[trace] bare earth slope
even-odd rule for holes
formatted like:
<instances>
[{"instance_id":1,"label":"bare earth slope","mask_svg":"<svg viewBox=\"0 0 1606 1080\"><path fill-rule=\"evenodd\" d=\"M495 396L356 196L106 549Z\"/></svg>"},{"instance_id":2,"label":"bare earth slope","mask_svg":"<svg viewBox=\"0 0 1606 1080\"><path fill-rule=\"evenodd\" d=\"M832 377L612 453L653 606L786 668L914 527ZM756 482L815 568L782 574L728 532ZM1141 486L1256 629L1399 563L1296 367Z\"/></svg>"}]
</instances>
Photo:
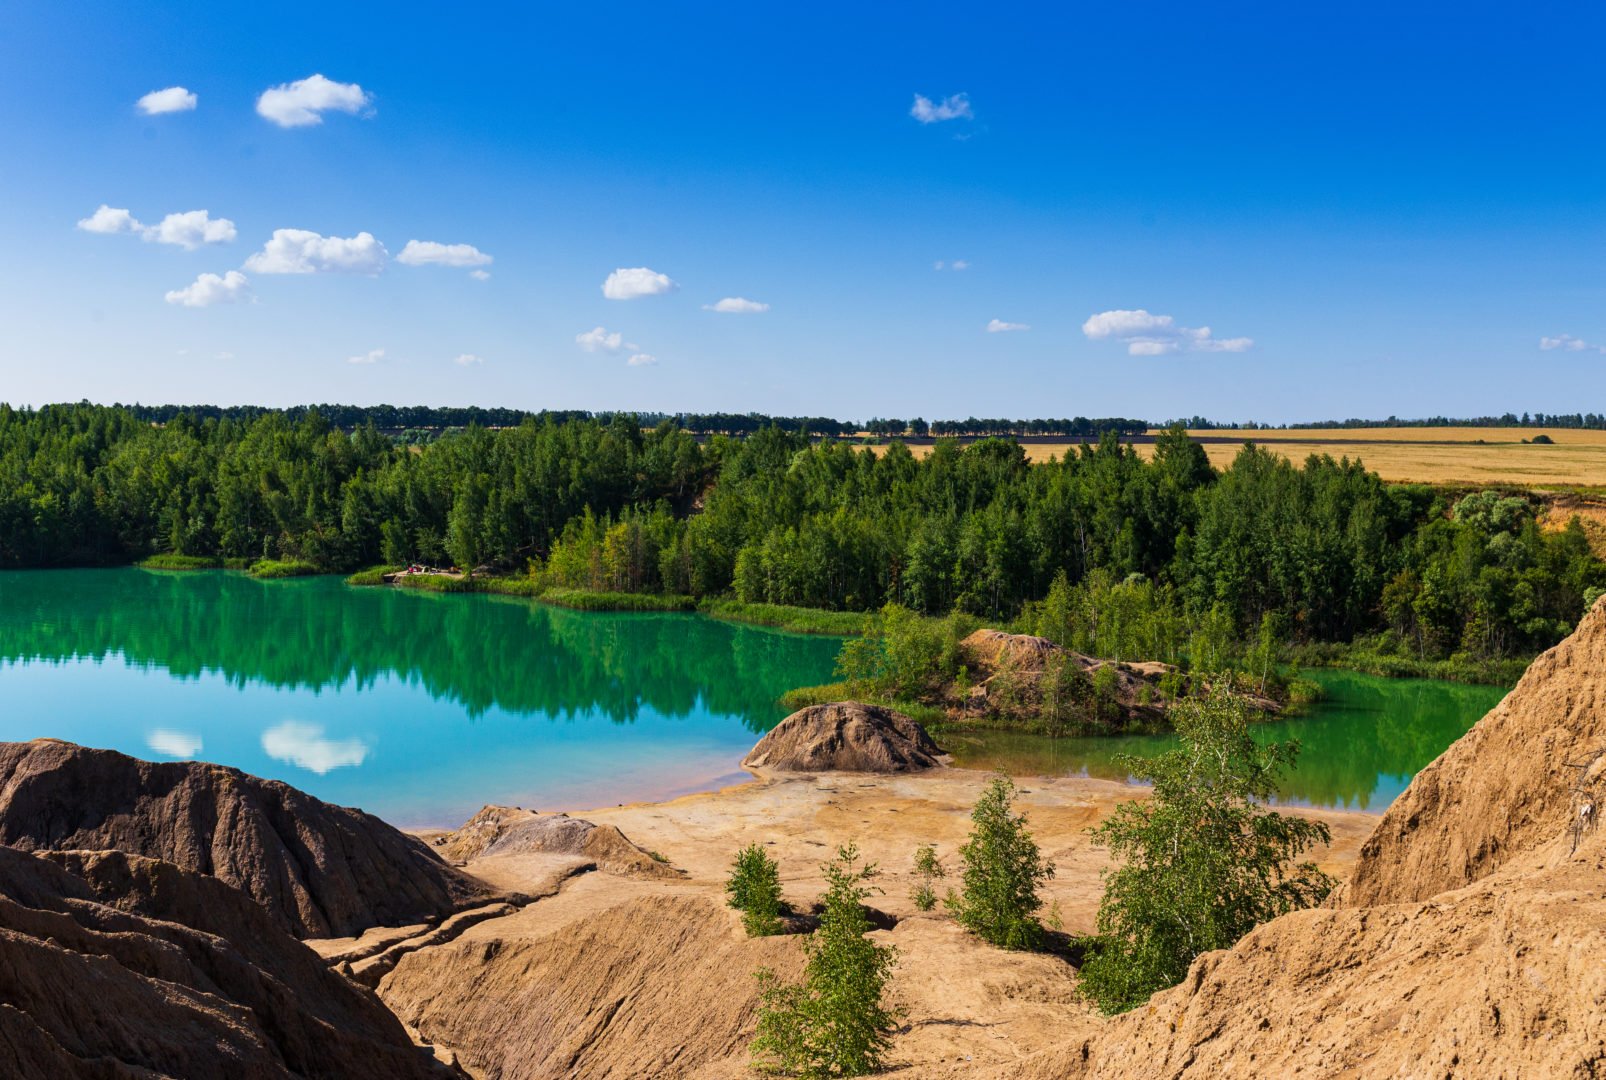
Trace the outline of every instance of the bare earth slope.
<instances>
[{"instance_id":1,"label":"bare earth slope","mask_svg":"<svg viewBox=\"0 0 1606 1080\"><path fill-rule=\"evenodd\" d=\"M1569 789L1579 774L1562 763L1580 760L1606 747L1606 601L1604 597L1585 617L1574 634L1535 660L1514 690L1464 737L1419 773L1385 815L1367 844L1340 902L1350 907L1420 899L1479 880L1519 853L1553 838L1568 821Z\"/></svg>"},{"instance_id":2,"label":"bare earth slope","mask_svg":"<svg viewBox=\"0 0 1606 1080\"><path fill-rule=\"evenodd\" d=\"M428 846L361 811L327 804L281 783L250 776L235 769L200 763L148 763L115 752L91 749L53 740L0 744L0 843L26 850L118 850L163 860L219 879L258 901L284 929L302 938L353 934L371 926L414 922L446 915L484 890L439 860Z\"/></svg>"},{"instance_id":3,"label":"bare earth slope","mask_svg":"<svg viewBox=\"0 0 1606 1080\"><path fill-rule=\"evenodd\" d=\"M744 767L775 772L809 772L832 771L884 773L916 771L936 767L942 763L942 752L922 726L909 717L883 706L850 701L814 705L790 714L760 740L743 760Z\"/></svg>"},{"instance_id":4,"label":"bare earth slope","mask_svg":"<svg viewBox=\"0 0 1606 1080\"><path fill-rule=\"evenodd\" d=\"M94 886L44 857L0 847L0 1076L77 1078L228 1077L232 1080L263 1078L427 1078L446 1074L427 1053L413 1046L401 1025L373 996L327 969L306 947L278 928L252 900L208 877L119 853L71 853L60 860L90 873ZM197 921L192 928L134 913L141 910L187 915Z\"/></svg>"}]
</instances>

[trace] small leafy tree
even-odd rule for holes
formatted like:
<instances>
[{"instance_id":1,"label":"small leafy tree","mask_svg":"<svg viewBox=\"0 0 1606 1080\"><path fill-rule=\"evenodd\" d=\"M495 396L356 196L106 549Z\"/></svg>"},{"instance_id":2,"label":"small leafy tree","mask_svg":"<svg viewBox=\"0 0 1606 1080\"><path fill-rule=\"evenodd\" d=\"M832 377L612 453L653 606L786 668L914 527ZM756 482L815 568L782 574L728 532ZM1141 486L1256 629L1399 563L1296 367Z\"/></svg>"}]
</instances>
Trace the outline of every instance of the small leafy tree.
<instances>
[{"instance_id":1,"label":"small leafy tree","mask_svg":"<svg viewBox=\"0 0 1606 1080\"><path fill-rule=\"evenodd\" d=\"M917 848L913 861L913 870L916 880L916 884L909 894L918 911L927 912L933 910L937 899L933 886L935 881L946 876L946 872L937 855L935 845L928 844Z\"/></svg>"},{"instance_id":2,"label":"small leafy tree","mask_svg":"<svg viewBox=\"0 0 1606 1080\"><path fill-rule=\"evenodd\" d=\"M1279 771L1296 759L1297 743L1258 745L1249 734L1246 703L1217 682L1208 697L1184 699L1171 712L1182 746L1153 759L1122 757L1122 764L1135 778L1153 783L1153 795L1148 801L1125 803L1092 832L1098 842L1110 849L1118 865L1104 873L1105 891L1098 915L1098 934L1080 974L1082 991L1107 1012L1123 1011L1142 1003L1155 991L1181 982L1194 958L1206 951L1228 947L1257 925L1282 913L1321 902L1334 882L1310 862L1290 864L1303 850L1331 839L1327 825L1266 810L1262 804L1275 793Z\"/></svg>"},{"instance_id":3,"label":"small leafy tree","mask_svg":"<svg viewBox=\"0 0 1606 1080\"><path fill-rule=\"evenodd\" d=\"M949 893L946 903L960 924L989 943L1008 949L1036 949L1042 945L1044 932L1035 914L1043 907L1037 888L1054 874L1054 865L1045 861L1026 827L1026 817L1011 812L1016 790L1009 777L1001 773L991 781L973 809L971 838L959 848L963 866L960 894Z\"/></svg>"},{"instance_id":4,"label":"small leafy tree","mask_svg":"<svg viewBox=\"0 0 1606 1080\"><path fill-rule=\"evenodd\" d=\"M738 853L726 886L729 905L742 912L743 925L750 937L769 936L780 932L781 926L779 917L783 909L777 863L756 843L742 848Z\"/></svg>"},{"instance_id":5,"label":"small leafy tree","mask_svg":"<svg viewBox=\"0 0 1606 1080\"><path fill-rule=\"evenodd\" d=\"M768 1071L807 1077L844 1077L865 1075L880 1070L897 1014L882 1001L897 951L869 940L865 935L872 927L862 905L872 888L867 884L877 874L874 864L857 865L860 856L855 844L839 848L835 859L821 866L827 883L818 930L803 942L807 958L803 980L796 984L781 983L768 968L757 972L762 997L752 1052L757 1066Z\"/></svg>"}]
</instances>

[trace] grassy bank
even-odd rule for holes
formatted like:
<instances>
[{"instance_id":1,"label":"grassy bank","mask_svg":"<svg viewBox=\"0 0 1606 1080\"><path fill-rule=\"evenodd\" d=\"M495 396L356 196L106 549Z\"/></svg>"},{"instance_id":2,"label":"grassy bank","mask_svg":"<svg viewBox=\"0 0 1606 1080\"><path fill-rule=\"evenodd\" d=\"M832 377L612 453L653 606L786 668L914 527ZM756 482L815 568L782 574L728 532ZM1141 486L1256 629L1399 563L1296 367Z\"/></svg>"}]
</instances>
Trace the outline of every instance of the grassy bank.
<instances>
[{"instance_id":1,"label":"grassy bank","mask_svg":"<svg viewBox=\"0 0 1606 1080\"><path fill-rule=\"evenodd\" d=\"M762 625L795 632L839 636L850 636L862 634L875 616L869 613L837 611L772 604L745 603L732 599L706 598L696 606L705 614L716 619Z\"/></svg>"},{"instance_id":2,"label":"grassy bank","mask_svg":"<svg viewBox=\"0 0 1606 1080\"><path fill-rule=\"evenodd\" d=\"M1504 686L1514 686L1532 661L1533 657L1511 657L1492 659L1479 659L1460 654L1443 659L1425 659L1377 650L1364 643L1350 644L1306 644L1291 650L1292 658L1301 666L1345 669L1381 677L1433 679L1465 683Z\"/></svg>"},{"instance_id":3,"label":"grassy bank","mask_svg":"<svg viewBox=\"0 0 1606 1080\"><path fill-rule=\"evenodd\" d=\"M225 558L213 556L194 556L165 553L151 556L136 563L139 568L155 570L173 570L177 571L227 569L244 570L250 568L251 560L246 558Z\"/></svg>"},{"instance_id":4,"label":"grassy bank","mask_svg":"<svg viewBox=\"0 0 1606 1080\"><path fill-rule=\"evenodd\" d=\"M302 560L281 560L263 559L250 564L249 575L259 579L279 579L315 575L325 572L315 564Z\"/></svg>"},{"instance_id":5,"label":"grassy bank","mask_svg":"<svg viewBox=\"0 0 1606 1080\"><path fill-rule=\"evenodd\" d=\"M692 596L668 594L613 592L573 589L551 589L536 596L540 602L577 610L591 611L640 612L681 612L695 610L696 602Z\"/></svg>"}]
</instances>

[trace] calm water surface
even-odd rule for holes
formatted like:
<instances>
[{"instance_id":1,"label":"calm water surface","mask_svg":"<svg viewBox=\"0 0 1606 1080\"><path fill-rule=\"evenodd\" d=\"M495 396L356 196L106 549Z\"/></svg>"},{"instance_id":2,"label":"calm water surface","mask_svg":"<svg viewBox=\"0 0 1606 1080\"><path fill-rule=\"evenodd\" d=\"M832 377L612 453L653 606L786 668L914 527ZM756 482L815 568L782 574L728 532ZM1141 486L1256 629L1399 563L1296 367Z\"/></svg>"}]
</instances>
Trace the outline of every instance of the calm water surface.
<instances>
[{"instance_id":1,"label":"calm water surface","mask_svg":"<svg viewBox=\"0 0 1606 1080\"><path fill-rule=\"evenodd\" d=\"M331 577L265 582L226 572L166 573L116 569L0 573L0 740L55 737L153 759L199 758L287 781L327 800L362 807L404 827L456 825L487 801L548 808L597 805L708 789L739 778L738 763L753 742L782 716L775 700L785 689L829 680L839 642L717 622L699 616L578 613L511 598L352 588ZM1299 737L1305 750L1285 794L1292 801L1379 810L1502 695L1498 689L1319 672L1331 696L1308 717L1263 726L1266 738ZM1125 778L1116 754L1152 752L1169 744L1165 738L1046 739L981 733L946 738L961 765Z\"/></svg>"}]
</instances>

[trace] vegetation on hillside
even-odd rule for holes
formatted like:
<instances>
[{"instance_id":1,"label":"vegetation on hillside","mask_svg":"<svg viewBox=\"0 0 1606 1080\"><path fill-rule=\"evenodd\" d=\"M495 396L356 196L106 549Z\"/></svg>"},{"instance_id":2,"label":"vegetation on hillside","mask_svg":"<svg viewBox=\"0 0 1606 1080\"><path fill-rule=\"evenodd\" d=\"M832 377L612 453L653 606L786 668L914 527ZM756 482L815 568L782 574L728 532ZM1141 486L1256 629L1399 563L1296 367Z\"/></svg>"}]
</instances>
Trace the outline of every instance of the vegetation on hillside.
<instances>
[{"instance_id":1,"label":"vegetation on hillside","mask_svg":"<svg viewBox=\"0 0 1606 1080\"><path fill-rule=\"evenodd\" d=\"M124 563L159 554L307 563L327 572L420 562L528 577L540 588L713 597L755 604L866 612L892 602L929 616L955 612L996 622L1030 618L1059 580L1096 598L1065 631L1106 649L1154 649L1143 658L1167 660L1222 640L1253 641L1269 615L1281 640L1297 645L1367 640L1370 651L1412 662L1528 655L1559 640L1606 578L1580 527L1545 532L1527 500L1474 496L1473 506L1430 488L1386 485L1355 461L1313 457L1300 466L1250 446L1223 472L1180 429L1159 436L1149 462L1112 436L1037 466L1010 440L940 441L919 461L898 443L880 455L768 426L740 440L715 434L705 442L669 421L647 430L632 416L525 419L513 428L465 430L410 448L366 425L346 432L319 413L174 414L155 424L121 408L74 405L23 411L0 405L0 567Z\"/></svg>"}]
</instances>

